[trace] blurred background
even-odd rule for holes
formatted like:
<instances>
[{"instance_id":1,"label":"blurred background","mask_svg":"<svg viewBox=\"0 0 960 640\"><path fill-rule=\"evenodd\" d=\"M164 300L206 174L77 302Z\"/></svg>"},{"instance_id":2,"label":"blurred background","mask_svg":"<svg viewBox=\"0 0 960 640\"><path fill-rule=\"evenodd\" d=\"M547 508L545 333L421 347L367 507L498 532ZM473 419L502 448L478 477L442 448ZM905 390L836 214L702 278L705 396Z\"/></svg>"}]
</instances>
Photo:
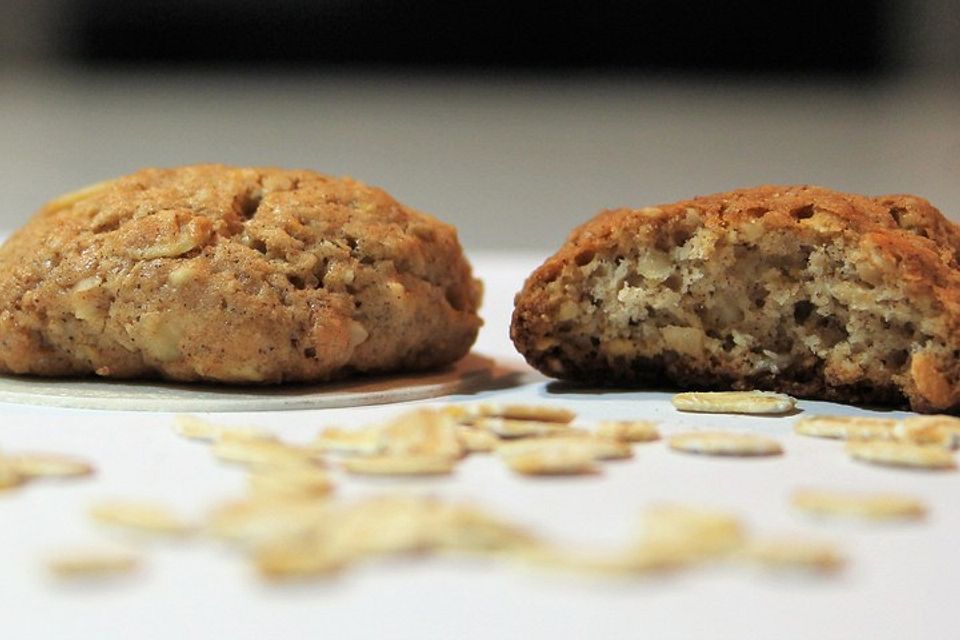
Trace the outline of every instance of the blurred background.
<instances>
[{"instance_id":1,"label":"blurred background","mask_svg":"<svg viewBox=\"0 0 960 640\"><path fill-rule=\"evenodd\" d=\"M470 2L355 0L218 0L122 2L111 0L3 0L0 10L0 182L4 195L0 228L18 227L44 200L76 187L143 167L205 162L302 167L351 176L382 186L402 201L457 225L469 249L554 249L570 229L604 207L650 204L760 183L811 183L865 193L912 192L926 197L950 216L960 215L960 0L808 0L804 2L639 0Z\"/></svg>"}]
</instances>

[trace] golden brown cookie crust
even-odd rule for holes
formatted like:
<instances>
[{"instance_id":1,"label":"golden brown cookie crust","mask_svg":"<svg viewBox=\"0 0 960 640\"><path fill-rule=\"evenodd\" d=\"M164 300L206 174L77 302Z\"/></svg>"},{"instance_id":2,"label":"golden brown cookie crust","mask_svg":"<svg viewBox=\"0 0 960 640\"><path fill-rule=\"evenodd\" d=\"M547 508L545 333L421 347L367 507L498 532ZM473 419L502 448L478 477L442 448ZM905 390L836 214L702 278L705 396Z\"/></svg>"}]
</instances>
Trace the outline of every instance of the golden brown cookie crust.
<instances>
[{"instance_id":1,"label":"golden brown cookie crust","mask_svg":"<svg viewBox=\"0 0 960 640\"><path fill-rule=\"evenodd\" d=\"M477 315L482 290L464 256L453 227L404 206L382 191L349 178L335 178L308 171L202 165L167 169L148 169L68 194L47 204L0 248L0 371L48 376L97 375L124 378L153 377L238 383L329 380L357 372L382 372L428 368L456 361L468 351L482 322Z\"/></svg>"},{"instance_id":2,"label":"golden brown cookie crust","mask_svg":"<svg viewBox=\"0 0 960 640\"><path fill-rule=\"evenodd\" d=\"M531 365L554 377L616 384L667 381L694 388L776 390L802 396L849 402L908 404L917 411L956 411L960 406L960 230L924 199L906 195L867 197L808 186L761 186L653 207L607 211L574 230L562 248L531 275L517 296L510 336Z\"/></svg>"}]
</instances>

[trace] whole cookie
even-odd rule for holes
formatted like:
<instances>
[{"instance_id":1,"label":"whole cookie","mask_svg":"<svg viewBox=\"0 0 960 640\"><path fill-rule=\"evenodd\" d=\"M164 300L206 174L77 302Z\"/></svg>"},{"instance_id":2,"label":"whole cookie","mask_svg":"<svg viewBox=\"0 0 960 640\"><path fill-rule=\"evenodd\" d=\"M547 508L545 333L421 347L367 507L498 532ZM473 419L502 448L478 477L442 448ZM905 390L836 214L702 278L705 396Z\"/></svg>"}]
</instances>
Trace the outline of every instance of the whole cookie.
<instances>
[{"instance_id":1,"label":"whole cookie","mask_svg":"<svg viewBox=\"0 0 960 640\"><path fill-rule=\"evenodd\" d=\"M917 412L960 410L960 231L925 200L907 195L868 197L806 186L763 186L636 210L607 210L574 231L563 247L530 276L516 299L511 334L516 347L534 367L553 377L613 384L659 383L665 380L688 387L714 389L768 389L801 396L848 402L908 404Z\"/></svg>"},{"instance_id":2,"label":"whole cookie","mask_svg":"<svg viewBox=\"0 0 960 640\"><path fill-rule=\"evenodd\" d=\"M357 372L385 372L428 368L456 361L468 351L482 322L477 315L481 294L452 227L402 205L382 191L348 178L335 178L307 171L201 165L169 169L148 169L68 194L47 204L0 248L0 371L49 376L96 375L121 378L160 377L174 380L255 383L329 380Z\"/></svg>"}]
</instances>

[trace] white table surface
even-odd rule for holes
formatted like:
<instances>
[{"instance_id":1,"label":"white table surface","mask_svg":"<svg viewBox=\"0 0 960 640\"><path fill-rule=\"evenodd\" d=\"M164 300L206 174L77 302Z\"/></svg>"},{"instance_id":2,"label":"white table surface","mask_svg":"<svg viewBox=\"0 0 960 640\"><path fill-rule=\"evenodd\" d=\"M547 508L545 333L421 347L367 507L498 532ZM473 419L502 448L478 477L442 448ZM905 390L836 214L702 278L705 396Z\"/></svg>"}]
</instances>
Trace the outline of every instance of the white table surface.
<instances>
[{"instance_id":1,"label":"white table surface","mask_svg":"<svg viewBox=\"0 0 960 640\"><path fill-rule=\"evenodd\" d=\"M606 464L598 477L554 479L517 478L496 460L478 454L463 462L451 478L406 481L342 478L337 490L346 497L380 493L396 487L471 502L525 524L549 539L603 548L626 541L642 508L661 501L708 505L736 512L754 533L800 532L837 542L850 560L840 575L819 579L788 579L734 567L713 567L665 577L633 579L584 578L465 559L417 559L370 564L329 580L282 586L261 583L245 559L212 541L143 543L146 567L139 575L103 584L60 584L46 575L39 560L48 552L82 543L124 540L88 521L84 512L92 502L111 497L156 499L198 518L214 503L241 494L244 472L215 461L205 447L174 435L171 414L104 412L0 404L0 450L46 450L88 457L99 467L95 478L59 483L37 483L0 496L0 632L3 638L640 638L957 638L956 598L960 576L959 474L911 472L873 467L849 461L837 442L795 436L790 429L795 418L711 417L677 414L664 392L562 394L520 362L506 336L513 295L541 255L476 253L471 257L487 288L483 314L487 321L475 349L529 374L518 387L444 399L453 402L500 400L554 403L575 409L583 419L644 417L662 420L665 435L692 426L732 427L771 435L783 443L786 455L771 459L716 459L672 453L661 442L636 446L634 460ZM813 521L791 510L787 502L791 490L804 486L901 491L924 498L932 510L926 522L889 525ZM307 441L324 425L371 423L410 404L336 410L210 415L223 424L259 424L292 441ZM857 409L803 400L804 412L862 413Z\"/></svg>"}]
</instances>

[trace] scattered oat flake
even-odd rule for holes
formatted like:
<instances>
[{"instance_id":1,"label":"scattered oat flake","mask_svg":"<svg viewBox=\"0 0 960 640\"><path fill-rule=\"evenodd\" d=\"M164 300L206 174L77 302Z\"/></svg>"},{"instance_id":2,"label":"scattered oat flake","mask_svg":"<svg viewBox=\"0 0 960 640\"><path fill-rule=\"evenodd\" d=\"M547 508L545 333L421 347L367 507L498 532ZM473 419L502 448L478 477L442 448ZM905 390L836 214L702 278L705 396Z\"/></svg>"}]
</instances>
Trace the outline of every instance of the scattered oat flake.
<instances>
[{"instance_id":1,"label":"scattered oat flake","mask_svg":"<svg viewBox=\"0 0 960 640\"><path fill-rule=\"evenodd\" d=\"M207 531L215 537L236 541L246 545L256 546L274 541L284 541L301 537L316 529L328 518L332 508L329 502L311 497L295 498L281 500L273 499L255 499L225 504L217 507L207 520Z\"/></svg>"},{"instance_id":2,"label":"scattered oat flake","mask_svg":"<svg viewBox=\"0 0 960 640\"><path fill-rule=\"evenodd\" d=\"M308 448L294 446L275 441L263 440L227 440L218 442L212 447L213 454L222 460L253 466L307 466L319 464L320 460L318 452Z\"/></svg>"},{"instance_id":3,"label":"scattered oat flake","mask_svg":"<svg viewBox=\"0 0 960 640\"><path fill-rule=\"evenodd\" d=\"M842 568L844 560L834 545L824 542L797 536L783 536L760 539L749 544L745 551L745 557L766 568L780 570L798 570L822 573L834 572Z\"/></svg>"},{"instance_id":4,"label":"scattered oat flake","mask_svg":"<svg viewBox=\"0 0 960 640\"><path fill-rule=\"evenodd\" d=\"M89 514L97 522L146 532L169 535L184 535L190 533L193 529L192 525L175 514L165 506L153 503L124 501L101 503L90 508Z\"/></svg>"},{"instance_id":5,"label":"scattered oat flake","mask_svg":"<svg viewBox=\"0 0 960 640\"><path fill-rule=\"evenodd\" d=\"M514 548L530 544L532 539L528 534L513 524L496 518L481 510L469 505L445 502L432 498L400 498L393 499L402 507L396 511L409 517L413 516L420 526L418 535L422 537L427 547L434 549L454 549L464 551L495 551Z\"/></svg>"},{"instance_id":6,"label":"scattered oat flake","mask_svg":"<svg viewBox=\"0 0 960 640\"><path fill-rule=\"evenodd\" d=\"M350 473L361 475L445 475L452 472L457 460L441 456L392 456L380 455L378 456L348 458L343 460L343 468Z\"/></svg>"},{"instance_id":7,"label":"scattered oat flake","mask_svg":"<svg viewBox=\"0 0 960 640\"><path fill-rule=\"evenodd\" d=\"M433 535L432 500L419 498L398 496L368 499L353 504L342 506L333 513L319 533L332 555L357 558L364 556L407 553L424 551L434 547Z\"/></svg>"},{"instance_id":8,"label":"scattered oat flake","mask_svg":"<svg viewBox=\"0 0 960 640\"><path fill-rule=\"evenodd\" d=\"M219 433L220 427L191 415L177 415L174 420L174 431L178 434L187 438L208 441L214 441Z\"/></svg>"},{"instance_id":9,"label":"scattered oat flake","mask_svg":"<svg viewBox=\"0 0 960 640\"><path fill-rule=\"evenodd\" d=\"M470 411L466 405L444 405L434 409L437 411L453 419L458 422L462 419L470 414Z\"/></svg>"},{"instance_id":10,"label":"scattered oat flake","mask_svg":"<svg viewBox=\"0 0 960 640\"><path fill-rule=\"evenodd\" d=\"M760 435L715 431L704 431L679 434L668 439L668 446L674 450L698 454L724 456L766 456L783 454L782 446L775 440Z\"/></svg>"},{"instance_id":11,"label":"scattered oat flake","mask_svg":"<svg viewBox=\"0 0 960 640\"><path fill-rule=\"evenodd\" d=\"M800 510L817 515L838 516L847 516L868 519L882 520L897 519L920 519L926 514L926 507L920 500L900 494L882 493L859 493L833 490L802 489L795 492L791 499L792 505Z\"/></svg>"},{"instance_id":12,"label":"scattered oat flake","mask_svg":"<svg viewBox=\"0 0 960 640\"><path fill-rule=\"evenodd\" d=\"M24 476L21 474L15 464L7 458L0 457L0 491L14 488L22 484L25 480Z\"/></svg>"},{"instance_id":13,"label":"scattered oat flake","mask_svg":"<svg viewBox=\"0 0 960 640\"><path fill-rule=\"evenodd\" d=\"M629 577L652 572L661 572L676 566L672 558L668 558L649 553L645 550L618 550L606 552L587 552L577 549L567 549L549 546L532 546L511 554L513 558L536 567L588 575Z\"/></svg>"},{"instance_id":14,"label":"scattered oat flake","mask_svg":"<svg viewBox=\"0 0 960 640\"><path fill-rule=\"evenodd\" d=\"M469 426L457 426L457 434L463 446L467 452L489 452L495 450L500 442L500 438L490 432Z\"/></svg>"},{"instance_id":15,"label":"scattered oat flake","mask_svg":"<svg viewBox=\"0 0 960 640\"><path fill-rule=\"evenodd\" d=\"M794 431L799 434L816 437L850 440L889 440L894 438L894 429L897 424L897 420L884 418L841 416L812 416L797 420L794 425Z\"/></svg>"},{"instance_id":16,"label":"scattered oat flake","mask_svg":"<svg viewBox=\"0 0 960 640\"><path fill-rule=\"evenodd\" d=\"M308 467L281 467L256 470L249 475L249 486L251 495L261 498L299 496L305 497L314 496L324 496L332 491L334 485L327 473L320 469Z\"/></svg>"},{"instance_id":17,"label":"scattered oat flake","mask_svg":"<svg viewBox=\"0 0 960 640\"><path fill-rule=\"evenodd\" d=\"M457 433L455 419L439 411L425 409L402 413L380 429L384 444L383 454L393 456L412 456L460 458L467 452Z\"/></svg>"},{"instance_id":18,"label":"scattered oat flake","mask_svg":"<svg viewBox=\"0 0 960 640\"><path fill-rule=\"evenodd\" d=\"M533 420L510 419L496 417L492 418L479 418L472 423L474 427L488 430L500 437L507 438L534 437L555 434L564 434L577 433L577 430L573 429L566 424L555 422L548 422Z\"/></svg>"},{"instance_id":19,"label":"scattered oat flake","mask_svg":"<svg viewBox=\"0 0 960 640\"><path fill-rule=\"evenodd\" d=\"M852 458L879 465L934 469L952 469L956 467L956 463L951 452L939 446L920 445L893 441L852 441L847 443L846 449Z\"/></svg>"},{"instance_id":20,"label":"scattered oat flake","mask_svg":"<svg viewBox=\"0 0 960 640\"><path fill-rule=\"evenodd\" d=\"M597 471L594 452L588 448L580 447L548 447L548 448L508 454L501 456L506 465L512 470L523 475L576 475L591 474Z\"/></svg>"},{"instance_id":21,"label":"scattered oat flake","mask_svg":"<svg viewBox=\"0 0 960 640\"><path fill-rule=\"evenodd\" d=\"M956 449L960 444L960 418L942 415L932 415L928 416L913 416L905 418L897 423L893 429L893 435L896 440L918 444L938 445L947 449Z\"/></svg>"},{"instance_id":22,"label":"scattered oat flake","mask_svg":"<svg viewBox=\"0 0 960 640\"><path fill-rule=\"evenodd\" d=\"M351 430L331 427L323 430L311 444L313 448L320 450L343 454L364 455L373 455L382 452L385 446L381 430L372 428Z\"/></svg>"},{"instance_id":23,"label":"scattered oat flake","mask_svg":"<svg viewBox=\"0 0 960 640\"><path fill-rule=\"evenodd\" d=\"M796 400L792 397L785 394L762 391L729 391L725 392L687 392L674 395L672 402L677 409L682 411L708 413L776 414L789 413L795 409Z\"/></svg>"},{"instance_id":24,"label":"scattered oat flake","mask_svg":"<svg viewBox=\"0 0 960 640\"><path fill-rule=\"evenodd\" d=\"M342 570L352 557L336 553L334 549L312 538L305 540L287 540L280 544L268 544L259 546L255 552L254 559L258 572L265 578L274 580L300 577L330 575Z\"/></svg>"},{"instance_id":25,"label":"scattered oat flake","mask_svg":"<svg viewBox=\"0 0 960 640\"><path fill-rule=\"evenodd\" d=\"M596 460L618 460L631 458L634 454L629 442L612 440L605 438L586 436L556 436L556 439L560 439L574 446L581 446L590 450Z\"/></svg>"},{"instance_id":26,"label":"scattered oat flake","mask_svg":"<svg viewBox=\"0 0 960 640\"><path fill-rule=\"evenodd\" d=\"M191 415L184 414L175 416L174 431L180 435L187 438L211 442L234 441L275 441L275 436L269 432L258 427L229 427L214 424Z\"/></svg>"},{"instance_id":27,"label":"scattered oat flake","mask_svg":"<svg viewBox=\"0 0 960 640\"><path fill-rule=\"evenodd\" d=\"M548 422L563 424L567 424L573 421L576 415L573 411L560 407L540 405L498 404L482 404L467 407L466 415L478 418L491 417L525 421Z\"/></svg>"},{"instance_id":28,"label":"scattered oat flake","mask_svg":"<svg viewBox=\"0 0 960 640\"><path fill-rule=\"evenodd\" d=\"M233 441L246 442L277 442L276 436L268 431L257 427L221 427L219 432L216 438L217 442L229 442Z\"/></svg>"},{"instance_id":29,"label":"scattered oat flake","mask_svg":"<svg viewBox=\"0 0 960 640\"><path fill-rule=\"evenodd\" d=\"M356 562L380 556L448 550L490 553L512 552L538 544L536 540L512 524L498 519L468 505L452 504L429 498L405 496L384 496L350 504L333 506L312 528L295 537L275 540L257 546L255 558L259 570L266 577L274 579L329 574Z\"/></svg>"},{"instance_id":30,"label":"scattered oat flake","mask_svg":"<svg viewBox=\"0 0 960 640\"><path fill-rule=\"evenodd\" d=\"M444 504L432 499L409 496L387 496L360 501L342 508L329 521L325 534L330 545L342 554L350 554L356 556L394 554L425 551L437 548L439 544L438 533L442 524L439 517Z\"/></svg>"},{"instance_id":31,"label":"scattered oat flake","mask_svg":"<svg viewBox=\"0 0 960 640\"><path fill-rule=\"evenodd\" d=\"M512 551L523 548L527 548L537 543L535 538L517 525L493 516L477 508L468 505L444 503L432 500L430 518L430 536L433 544L440 548L464 551Z\"/></svg>"},{"instance_id":32,"label":"scattered oat flake","mask_svg":"<svg viewBox=\"0 0 960 640\"><path fill-rule=\"evenodd\" d=\"M78 458L50 453L18 453L10 457L9 461L19 474L27 478L52 477L59 478L91 475L94 471L94 467L89 463Z\"/></svg>"},{"instance_id":33,"label":"scattered oat flake","mask_svg":"<svg viewBox=\"0 0 960 640\"><path fill-rule=\"evenodd\" d=\"M47 567L55 575L62 578L99 577L131 573L139 566L138 556L126 551L103 549L76 549L57 553L47 559Z\"/></svg>"},{"instance_id":34,"label":"scattered oat flake","mask_svg":"<svg viewBox=\"0 0 960 640\"><path fill-rule=\"evenodd\" d=\"M663 505L647 509L643 514L641 531L638 540L638 547L665 558L670 557L678 564L733 552L744 544L746 535L740 520L734 515L718 510L676 505Z\"/></svg>"},{"instance_id":35,"label":"scattered oat flake","mask_svg":"<svg viewBox=\"0 0 960 640\"><path fill-rule=\"evenodd\" d=\"M632 456L632 449L629 443L586 435L561 435L539 438L533 438L505 441L499 444L497 451L501 456L506 457L536 453L550 454L554 452L561 452L571 450L587 452L594 460L626 459Z\"/></svg>"},{"instance_id":36,"label":"scattered oat flake","mask_svg":"<svg viewBox=\"0 0 960 640\"><path fill-rule=\"evenodd\" d=\"M602 438L628 442L647 442L659 439L660 435L656 423L644 420L636 420L634 421L602 421L597 424L595 435Z\"/></svg>"}]
</instances>

